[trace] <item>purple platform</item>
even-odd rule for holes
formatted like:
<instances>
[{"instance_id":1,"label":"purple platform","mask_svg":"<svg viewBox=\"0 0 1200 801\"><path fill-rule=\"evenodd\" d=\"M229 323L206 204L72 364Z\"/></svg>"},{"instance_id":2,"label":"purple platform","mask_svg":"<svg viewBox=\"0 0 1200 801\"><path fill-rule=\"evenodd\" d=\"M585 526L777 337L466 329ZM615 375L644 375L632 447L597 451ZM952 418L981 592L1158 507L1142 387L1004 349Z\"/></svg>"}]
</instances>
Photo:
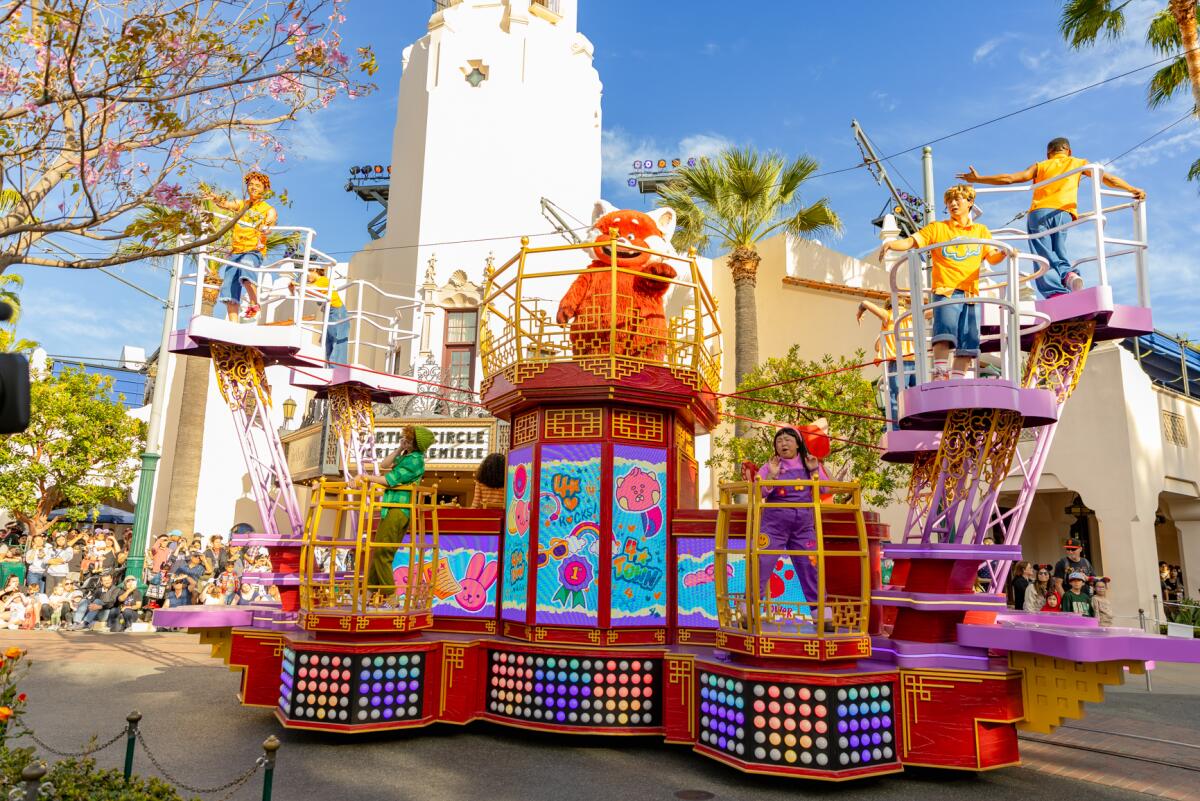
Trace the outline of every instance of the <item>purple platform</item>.
<instances>
[{"instance_id":1,"label":"purple platform","mask_svg":"<svg viewBox=\"0 0 1200 801\"><path fill-rule=\"evenodd\" d=\"M231 536L231 545L242 547L290 547L299 548L304 545L303 539L295 538L274 537L260 533L251 532L246 534L235 534Z\"/></svg>"},{"instance_id":2,"label":"purple platform","mask_svg":"<svg viewBox=\"0 0 1200 801\"><path fill-rule=\"evenodd\" d=\"M975 545L955 543L884 543L882 556L893 559L928 559L986 561L1020 560L1022 553L1020 545Z\"/></svg>"},{"instance_id":3,"label":"purple platform","mask_svg":"<svg viewBox=\"0 0 1200 801\"><path fill-rule=\"evenodd\" d=\"M268 364L308 364L313 354L321 351L320 345L312 342L313 335L294 325L269 326L246 323L236 323L214 317L199 315L191 318L186 329L173 331L168 348L171 352L211 358L211 342L252 347L259 350Z\"/></svg>"},{"instance_id":4,"label":"purple platform","mask_svg":"<svg viewBox=\"0 0 1200 801\"><path fill-rule=\"evenodd\" d=\"M219 628L248 627L252 625L254 616L254 606L190 605L165 609L158 609L154 611L153 621L156 626L179 628Z\"/></svg>"},{"instance_id":5,"label":"purple platform","mask_svg":"<svg viewBox=\"0 0 1200 801\"><path fill-rule=\"evenodd\" d=\"M871 637L872 659L889 662L902 669L930 668L968 670L985 670L994 659L989 658L987 649L970 647L952 643L930 643L894 640L880 636Z\"/></svg>"},{"instance_id":6,"label":"purple platform","mask_svg":"<svg viewBox=\"0 0 1200 801\"><path fill-rule=\"evenodd\" d=\"M1153 329L1152 314L1150 308L1114 304L1111 286L1086 287L1080 291L1037 301L1035 306L1038 311L1047 315L1052 323L1079 320L1096 320L1096 328L1093 341L1106 341L1151 333ZM1032 343L1032 336L1022 339L1027 346Z\"/></svg>"},{"instance_id":7,"label":"purple platform","mask_svg":"<svg viewBox=\"0 0 1200 801\"><path fill-rule=\"evenodd\" d=\"M872 589L870 604L884 606L905 607L927 611L1002 611L1006 609L1006 599L1004 595L979 593L918 593L895 589Z\"/></svg>"},{"instance_id":8,"label":"purple platform","mask_svg":"<svg viewBox=\"0 0 1200 801\"><path fill-rule=\"evenodd\" d=\"M231 628L251 628L278 631L288 631L296 629L297 612L285 612L277 604L254 604L245 606L203 605L194 605L154 610L153 624L161 627L198 629Z\"/></svg>"},{"instance_id":9,"label":"purple platform","mask_svg":"<svg viewBox=\"0 0 1200 801\"><path fill-rule=\"evenodd\" d=\"M341 385L361 387L369 391L374 402L386 403L395 398L413 394L417 390L418 382L411 378L381 373L354 366L327 366L321 361L318 368L305 368L303 372L292 372L291 383L295 386L314 391L320 397L325 396L331 387Z\"/></svg>"},{"instance_id":10,"label":"purple platform","mask_svg":"<svg viewBox=\"0 0 1200 801\"><path fill-rule=\"evenodd\" d=\"M244 583L279 586L300 586L302 577L297 573L253 572L247 571L242 574L241 579Z\"/></svg>"},{"instance_id":11,"label":"purple platform","mask_svg":"<svg viewBox=\"0 0 1200 801\"><path fill-rule=\"evenodd\" d=\"M932 382L903 390L899 395L900 425L903 429L940 430L949 412L956 409L971 408L1012 410L1022 414L1025 427L1047 425L1057 422L1059 410L1053 393L1048 390L1021 388L1014 384L996 379L954 379Z\"/></svg>"},{"instance_id":12,"label":"purple platform","mask_svg":"<svg viewBox=\"0 0 1200 801\"><path fill-rule=\"evenodd\" d=\"M936 451L940 445L941 431L911 430L896 429L885 432L878 445L884 450L880 458L884 461L894 463L912 463L918 453Z\"/></svg>"},{"instance_id":13,"label":"purple platform","mask_svg":"<svg viewBox=\"0 0 1200 801\"><path fill-rule=\"evenodd\" d=\"M1003 618L993 625L958 624L958 640L961 645L989 649L1034 653L1075 662L1097 662L1121 660L1140 662L1155 661L1200 663L1200 640L1147 634L1138 629L1097 627L1093 619L1058 613L1058 617L1090 621L1092 626L1080 625L1074 620L1061 623L1029 622L1023 617ZM1039 616L1042 620L1052 613Z\"/></svg>"}]
</instances>

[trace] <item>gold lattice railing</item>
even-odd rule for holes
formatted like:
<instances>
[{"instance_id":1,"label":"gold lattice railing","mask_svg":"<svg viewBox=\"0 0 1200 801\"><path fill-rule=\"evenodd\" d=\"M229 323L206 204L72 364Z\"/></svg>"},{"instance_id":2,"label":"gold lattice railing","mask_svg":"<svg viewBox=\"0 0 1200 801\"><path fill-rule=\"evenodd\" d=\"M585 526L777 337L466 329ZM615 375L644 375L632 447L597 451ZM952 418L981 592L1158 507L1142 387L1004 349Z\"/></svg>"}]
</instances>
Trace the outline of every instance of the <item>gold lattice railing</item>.
<instances>
[{"instance_id":1,"label":"gold lattice railing","mask_svg":"<svg viewBox=\"0 0 1200 801\"><path fill-rule=\"evenodd\" d=\"M631 251L648 254L648 264L636 269L619 266L616 243L590 243L532 248L524 238L519 252L500 267L487 269L485 295L481 308L479 345L485 385L501 373L516 384L534 377L556 362L573 362L604 379L619 380L651 366L665 367L694 389L720 387L721 337L716 304L701 276L693 250L684 257L621 243L625 259ZM590 286L586 302L566 309L572 313L560 316L562 301L581 280ZM646 296L665 292L665 313L646 312ZM583 266L599 250L606 258Z\"/></svg>"},{"instance_id":2,"label":"gold lattice railing","mask_svg":"<svg viewBox=\"0 0 1200 801\"><path fill-rule=\"evenodd\" d=\"M716 536L714 578L719 628L734 634L806 640L859 638L866 633L869 615L870 567L865 523L861 507L861 488L857 482L786 480L756 480L721 484ZM810 560L816 571L816 597L791 600L770 596L768 577L760 574L761 559L783 560L787 571L793 570L792 559ZM800 549L774 546L762 526L764 512L791 509L811 509L814 523L813 549ZM780 501L768 497L778 488L809 491L812 501ZM745 536L733 530L744 514ZM840 512L836 528L828 515Z\"/></svg>"},{"instance_id":3,"label":"gold lattice railing","mask_svg":"<svg viewBox=\"0 0 1200 801\"><path fill-rule=\"evenodd\" d=\"M300 564L302 609L309 612L335 612L341 614L408 614L431 610L439 578L439 530L435 487L411 486L393 488L410 492L408 502L383 502L384 487L370 482L362 486L325 478L316 483L310 503ZM409 524L393 542L379 537L379 513L386 510L390 514L407 514ZM371 571L372 562L388 565L381 572L393 581L380 580L381 570Z\"/></svg>"}]
</instances>

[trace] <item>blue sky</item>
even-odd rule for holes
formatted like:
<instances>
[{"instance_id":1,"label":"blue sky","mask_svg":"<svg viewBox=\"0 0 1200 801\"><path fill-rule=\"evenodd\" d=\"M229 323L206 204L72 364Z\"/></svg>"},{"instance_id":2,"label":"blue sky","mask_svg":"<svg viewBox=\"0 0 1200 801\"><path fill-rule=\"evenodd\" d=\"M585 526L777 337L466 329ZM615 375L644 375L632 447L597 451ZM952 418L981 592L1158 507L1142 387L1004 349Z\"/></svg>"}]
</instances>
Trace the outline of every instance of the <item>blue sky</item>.
<instances>
[{"instance_id":1,"label":"blue sky","mask_svg":"<svg viewBox=\"0 0 1200 801\"><path fill-rule=\"evenodd\" d=\"M1024 0L1014 4L930 2L905 5L902 18L853 3L815 5L771 0L745 4L718 0L581 0L581 29L595 45L595 62L604 84L605 197L618 205L644 206L648 201L624 187L625 175L633 158L702 154L727 142L814 156L826 170L850 166L861 160L850 133L850 119L857 117L884 153L894 152L1157 60L1141 41L1145 19L1160 2L1133 0L1127 40L1082 52L1069 51L1057 35L1058 2ZM368 239L365 224L376 212L343 190L349 163L388 163L402 49L423 34L432 3L422 0L352 0L346 34L349 46L372 43L379 57L378 92L365 98L341 101L301 122L292 135L291 157L275 185L287 188L294 202L285 219L318 228L318 246L345 259ZM1100 162L1116 156L1185 114L1190 101L1185 96L1153 112L1143 102L1149 69L933 146L939 194L968 163L985 172L1022 169L1039 158L1049 137L1070 136L1077 154ZM1197 186L1183 180L1188 166L1200 152L1200 123L1185 121L1113 165L1124 178L1150 192L1150 279L1156 326L1200 339L1200 281L1189 249L1200 233ZM115 359L122 344L157 347L162 312L155 302L99 273L17 267L26 280L21 335L42 342L51 354ZM823 243L852 255L865 255L877 241L870 220L878 214L886 196L863 169L813 181L806 197L827 196L845 223L845 232ZM165 292L165 271L141 264L119 268L122 276L160 295ZM893 173L903 189L920 185L920 151L896 158ZM1012 201L984 204L984 223L999 227L1021 208Z\"/></svg>"}]
</instances>

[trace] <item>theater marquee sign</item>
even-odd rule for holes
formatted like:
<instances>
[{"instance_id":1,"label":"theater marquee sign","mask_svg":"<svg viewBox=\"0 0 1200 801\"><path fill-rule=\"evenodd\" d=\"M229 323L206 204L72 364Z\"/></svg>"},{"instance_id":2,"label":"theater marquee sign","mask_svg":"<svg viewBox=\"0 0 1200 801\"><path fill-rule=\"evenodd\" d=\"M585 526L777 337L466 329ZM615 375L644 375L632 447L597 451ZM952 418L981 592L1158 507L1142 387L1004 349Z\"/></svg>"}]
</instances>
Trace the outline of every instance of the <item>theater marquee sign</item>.
<instances>
[{"instance_id":1,"label":"theater marquee sign","mask_svg":"<svg viewBox=\"0 0 1200 801\"><path fill-rule=\"evenodd\" d=\"M498 442L498 421L494 418L446 418L400 419L376 418L376 459L383 459L398 447L403 427L409 425L424 426L434 433L434 442L425 454L426 469L449 471L459 470L474 471L485 456L494 451L505 451L507 443ZM335 476L340 474L340 462L336 440L321 424L285 434L282 438L287 450L287 460L294 481L312 480L321 476Z\"/></svg>"}]
</instances>

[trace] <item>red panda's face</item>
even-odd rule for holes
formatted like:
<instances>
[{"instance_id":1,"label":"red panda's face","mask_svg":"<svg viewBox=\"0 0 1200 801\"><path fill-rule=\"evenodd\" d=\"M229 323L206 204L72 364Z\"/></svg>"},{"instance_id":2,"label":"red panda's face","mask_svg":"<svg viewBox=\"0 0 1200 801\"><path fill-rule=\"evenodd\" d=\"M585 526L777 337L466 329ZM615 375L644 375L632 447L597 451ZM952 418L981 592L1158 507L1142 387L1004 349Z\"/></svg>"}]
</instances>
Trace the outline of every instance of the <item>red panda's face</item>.
<instances>
[{"instance_id":1,"label":"red panda's face","mask_svg":"<svg viewBox=\"0 0 1200 801\"><path fill-rule=\"evenodd\" d=\"M624 246L650 247L648 239L663 236L654 220L646 214L635 210L616 210L602 216L593 225L595 240L598 244L593 249L594 258L609 264L612 260L612 230L616 230L616 264L623 268L638 268L649 262L653 258L650 254Z\"/></svg>"}]
</instances>

